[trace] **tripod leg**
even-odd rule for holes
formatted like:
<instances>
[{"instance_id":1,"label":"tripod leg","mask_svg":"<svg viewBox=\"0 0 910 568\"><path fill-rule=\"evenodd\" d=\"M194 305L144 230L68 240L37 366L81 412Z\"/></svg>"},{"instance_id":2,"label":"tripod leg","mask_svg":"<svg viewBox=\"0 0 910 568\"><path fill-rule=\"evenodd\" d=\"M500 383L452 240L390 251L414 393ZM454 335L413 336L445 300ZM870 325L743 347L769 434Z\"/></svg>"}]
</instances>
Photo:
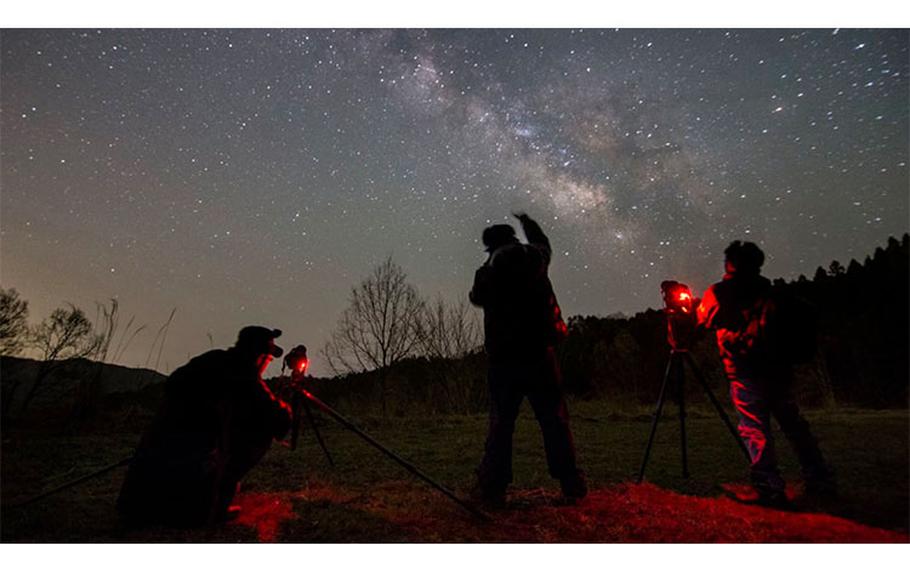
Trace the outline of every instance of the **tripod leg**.
<instances>
[{"instance_id":1,"label":"tripod leg","mask_svg":"<svg viewBox=\"0 0 910 568\"><path fill-rule=\"evenodd\" d=\"M301 402L305 412L307 420L315 435L319 444L323 451L330 466L334 468L334 463L329 451L322 438L319 430L316 424L308 403L306 399L302 398Z\"/></svg>"},{"instance_id":2,"label":"tripod leg","mask_svg":"<svg viewBox=\"0 0 910 568\"><path fill-rule=\"evenodd\" d=\"M679 413L681 443L682 477L687 479L689 475L687 453L687 441L685 421L686 421L685 398L685 391L684 386L685 373L684 366L680 360L676 367L677 383L677 398ZM678 357L678 355L674 354L670 357Z\"/></svg>"},{"instance_id":3,"label":"tripod leg","mask_svg":"<svg viewBox=\"0 0 910 568\"><path fill-rule=\"evenodd\" d=\"M299 435L300 419L300 413L301 395L295 391L293 395L291 407L292 409L292 425L290 441L290 446L291 450L296 450Z\"/></svg>"},{"instance_id":4,"label":"tripod leg","mask_svg":"<svg viewBox=\"0 0 910 568\"><path fill-rule=\"evenodd\" d=\"M476 516L486 521L490 520L489 516L479 510L469 503L461 499L451 491L429 477L412 464L403 459L357 427L347 419L316 397L304 389L299 391L319 408L341 424L410 472L426 482L452 500Z\"/></svg>"},{"instance_id":5,"label":"tripod leg","mask_svg":"<svg viewBox=\"0 0 910 568\"><path fill-rule=\"evenodd\" d=\"M704 390L706 394L718 412L721 418L740 448L749 463L751 463L751 456L739 434L721 405L711 390L699 368L696 364L690 353L687 353L686 359Z\"/></svg>"},{"instance_id":6,"label":"tripod leg","mask_svg":"<svg viewBox=\"0 0 910 568\"><path fill-rule=\"evenodd\" d=\"M58 486L45 492L19 503L10 504L9 507L18 507L25 506L70 487L77 485L101 475L119 467L129 464L133 459L133 455L96 471L83 476Z\"/></svg>"},{"instance_id":7,"label":"tripod leg","mask_svg":"<svg viewBox=\"0 0 910 568\"><path fill-rule=\"evenodd\" d=\"M666 390L671 374L674 369L675 356L671 353L665 372L665 375L662 383L652 424L645 452L639 473L637 483L641 483L643 479L646 466L649 458L657 427L665 399Z\"/></svg>"}]
</instances>

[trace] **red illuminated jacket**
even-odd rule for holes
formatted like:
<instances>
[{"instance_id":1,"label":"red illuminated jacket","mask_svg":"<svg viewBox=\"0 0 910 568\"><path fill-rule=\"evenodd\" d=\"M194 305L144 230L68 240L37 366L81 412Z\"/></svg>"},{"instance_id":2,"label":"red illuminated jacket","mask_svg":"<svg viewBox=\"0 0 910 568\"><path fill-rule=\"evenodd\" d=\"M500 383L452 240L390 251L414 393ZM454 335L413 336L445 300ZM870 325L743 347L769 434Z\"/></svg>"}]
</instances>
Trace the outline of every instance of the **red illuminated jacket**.
<instances>
[{"instance_id":1,"label":"red illuminated jacket","mask_svg":"<svg viewBox=\"0 0 910 568\"><path fill-rule=\"evenodd\" d=\"M728 374L740 371L745 367L760 367L773 363L775 358L768 332L768 322L773 316L776 306L771 295L771 281L759 275L736 275L726 274L723 280L709 287L696 311L699 324L715 331L719 352Z\"/></svg>"},{"instance_id":2,"label":"red illuminated jacket","mask_svg":"<svg viewBox=\"0 0 910 568\"><path fill-rule=\"evenodd\" d=\"M566 335L566 329L557 300L547 273L552 253L550 242L537 223L525 215L520 220L529 244L517 242L505 245L496 249L484 265L476 271L473 287L469 294L470 302L484 309L485 350L492 355L519 355L529 349L539 349L554 345Z\"/></svg>"}]
</instances>

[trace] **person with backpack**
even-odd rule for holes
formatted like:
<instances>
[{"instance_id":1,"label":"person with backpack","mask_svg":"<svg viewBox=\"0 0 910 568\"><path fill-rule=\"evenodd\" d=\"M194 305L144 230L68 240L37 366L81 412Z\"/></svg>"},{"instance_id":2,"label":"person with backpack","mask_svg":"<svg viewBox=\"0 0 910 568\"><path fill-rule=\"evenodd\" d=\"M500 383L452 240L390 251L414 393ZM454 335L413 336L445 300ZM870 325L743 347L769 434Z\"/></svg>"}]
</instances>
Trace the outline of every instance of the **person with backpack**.
<instances>
[{"instance_id":1,"label":"person with backpack","mask_svg":"<svg viewBox=\"0 0 910 568\"><path fill-rule=\"evenodd\" d=\"M517 240L513 227L505 224L493 225L484 230L482 239L489 257L476 272L473 287L469 295L470 301L484 310L485 350L488 356L488 384L490 395L489 429L483 458L478 470L478 497L487 504L498 506L504 505L506 489L512 480L512 436L522 400L527 396L543 434L549 474L560 481L562 492L567 501L574 502L586 496L587 488L583 472L578 468L567 408L561 389L560 372L554 346L568 334L548 274L552 251L549 240L537 223L525 214L516 214L528 241L526 245Z\"/></svg>"},{"instance_id":2,"label":"person with backpack","mask_svg":"<svg viewBox=\"0 0 910 568\"><path fill-rule=\"evenodd\" d=\"M708 288L696 310L698 324L715 331L718 348L730 386L730 396L739 416L739 433L749 451L751 459L750 478L758 496L757 503L769 506L784 507L788 504L784 481L778 468L770 417L775 418L798 456L807 494L833 493L834 479L806 420L802 417L793 392L793 365L809 351L814 355L814 332L809 321L794 321L794 316L810 319L806 310L798 310L799 301L773 292L771 282L760 274L765 254L752 242L733 241L725 251L725 274L722 281ZM800 330L811 337L794 337L794 330Z\"/></svg>"}]
</instances>

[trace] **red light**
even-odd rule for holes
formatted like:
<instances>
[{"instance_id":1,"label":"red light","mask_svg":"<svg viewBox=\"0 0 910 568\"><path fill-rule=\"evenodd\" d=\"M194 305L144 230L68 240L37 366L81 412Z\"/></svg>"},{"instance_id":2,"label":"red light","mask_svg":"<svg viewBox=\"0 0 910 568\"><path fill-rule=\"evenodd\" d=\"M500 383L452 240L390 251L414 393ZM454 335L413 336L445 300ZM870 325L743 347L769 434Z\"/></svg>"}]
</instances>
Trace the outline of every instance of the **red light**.
<instances>
[{"instance_id":1,"label":"red light","mask_svg":"<svg viewBox=\"0 0 910 568\"><path fill-rule=\"evenodd\" d=\"M687 292L681 292L679 296L680 301L685 301L690 299L691 297L689 293Z\"/></svg>"},{"instance_id":2,"label":"red light","mask_svg":"<svg viewBox=\"0 0 910 568\"><path fill-rule=\"evenodd\" d=\"M302 359L298 364L298 366L297 371L300 373L304 373L306 370L308 366L308 360L306 359Z\"/></svg>"}]
</instances>

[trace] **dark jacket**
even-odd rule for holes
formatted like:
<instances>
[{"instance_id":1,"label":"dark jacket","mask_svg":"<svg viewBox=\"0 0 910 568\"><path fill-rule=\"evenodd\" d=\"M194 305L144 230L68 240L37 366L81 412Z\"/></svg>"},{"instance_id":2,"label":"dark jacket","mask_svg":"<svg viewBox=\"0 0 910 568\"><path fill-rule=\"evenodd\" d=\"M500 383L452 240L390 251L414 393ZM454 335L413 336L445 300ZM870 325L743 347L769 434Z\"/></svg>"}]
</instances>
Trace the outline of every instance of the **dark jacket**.
<instances>
[{"instance_id":1,"label":"dark jacket","mask_svg":"<svg viewBox=\"0 0 910 568\"><path fill-rule=\"evenodd\" d=\"M718 349L728 375L748 369L766 368L778 363L769 332L769 321L774 318L777 307L771 292L771 281L759 275L735 275L727 274L722 281L710 286L697 309L698 323L715 331Z\"/></svg>"},{"instance_id":2,"label":"dark jacket","mask_svg":"<svg viewBox=\"0 0 910 568\"><path fill-rule=\"evenodd\" d=\"M486 263L476 271L473 287L469 294L470 302L484 309L485 350L492 356L517 356L530 350L541 350L553 345L567 333L548 273L552 250L548 239L537 223L525 215L520 218L528 243L524 244L517 241L502 246L492 251Z\"/></svg>"},{"instance_id":3,"label":"dark jacket","mask_svg":"<svg viewBox=\"0 0 910 568\"><path fill-rule=\"evenodd\" d=\"M254 447L268 446L272 439L284 437L290 425L290 412L287 405L275 397L260 378L256 365L233 349L213 350L196 357L173 372L167 380L165 399L152 424L142 438L122 489L118 505L123 513L130 517L164 521L169 517L184 518L191 524L205 520L217 496L218 485L232 456L244 456Z\"/></svg>"},{"instance_id":4,"label":"dark jacket","mask_svg":"<svg viewBox=\"0 0 910 568\"><path fill-rule=\"evenodd\" d=\"M238 435L242 437L266 438L283 437L291 423L287 405L275 397L259 376L254 364L244 360L234 349L210 351L194 358L190 362L174 371L167 380L165 401L149 433L147 443L166 442L172 452L192 451L230 450Z\"/></svg>"}]
</instances>

